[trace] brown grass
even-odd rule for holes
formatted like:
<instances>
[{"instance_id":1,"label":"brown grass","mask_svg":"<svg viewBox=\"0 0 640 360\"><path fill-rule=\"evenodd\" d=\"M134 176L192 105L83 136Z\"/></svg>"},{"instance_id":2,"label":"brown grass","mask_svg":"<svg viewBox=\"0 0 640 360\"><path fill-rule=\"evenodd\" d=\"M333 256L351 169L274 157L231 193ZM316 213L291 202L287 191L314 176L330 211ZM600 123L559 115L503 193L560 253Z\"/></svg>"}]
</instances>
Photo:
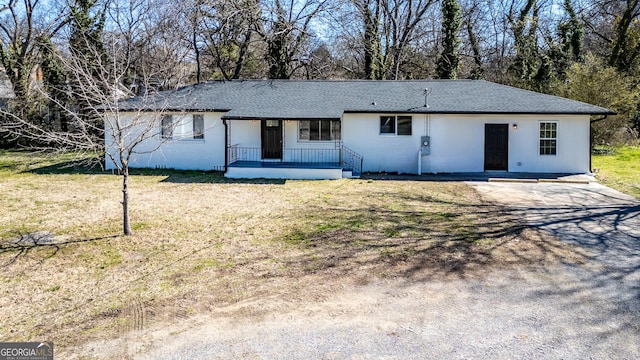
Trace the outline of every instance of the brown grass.
<instances>
[{"instance_id":1,"label":"brown grass","mask_svg":"<svg viewBox=\"0 0 640 360\"><path fill-rule=\"evenodd\" d=\"M104 173L72 174L51 164L62 161L17 153L0 153L0 275L2 283L0 337L3 341L52 340L62 350L90 340L116 337L165 321L177 321L199 314L208 314L240 302L255 305L236 308L237 314L260 315L304 301L322 300L345 286L364 284L375 279L400 277L416 281L483 276L494 269L524 266L544 266L559 261L580 262L583 255L549 237L525 228L501 208L482 202L477 193L463 183L355 180L321 181L263 181L229 182L216 173L149 171L132 178L131 212L134 236L120 237L120 177Z\"/></svg>"}]
</instances>

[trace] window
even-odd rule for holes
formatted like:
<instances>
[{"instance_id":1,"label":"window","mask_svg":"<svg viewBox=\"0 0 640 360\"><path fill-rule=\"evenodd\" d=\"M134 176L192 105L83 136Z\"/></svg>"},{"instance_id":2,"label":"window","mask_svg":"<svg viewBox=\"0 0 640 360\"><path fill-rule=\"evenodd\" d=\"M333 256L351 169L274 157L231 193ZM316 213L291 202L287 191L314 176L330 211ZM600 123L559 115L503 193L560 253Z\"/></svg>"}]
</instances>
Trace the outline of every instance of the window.
<instances>
[{"instance_id":1,"label":"window","mask_svg":"<svg viewBox=\"0 0 640 360\"><path fill-rule=\"evenodd\" d=\"M400 135L412 135L412 120L411 116L398 116L397 119L397 134Z\"/></svg>"},{"instance_id":2,"label":"window","mask_svg":"<svg viewBox=\"0 0 640 360\"><path fill-rule=\"evenodd\" d=\"M202 115L196 114L198 115L193 115L193 138L196 139L204 139L204 119L203 115Z\"/></svg>"},{"instance_id":3,"label":"window","mask_svg":"<svg viewBox=\"0 0 640 360\"><path fill-rule=\"evenodd\" d=\"M171 115L163 115L161 121L161 135L163 139L167 139L172 137L173 123L173 116Z\"/></svg>"},{"instance_id":4,"label":"window","mask_svg":"<svg viewBox=\"0 0 640 360\"><path fill-rule=\"evenodd\" d=\"M557 151L557 122L540 122L540 132L539 149L540 155L556 155Z\"/></svg>"},{"instance_id":5,"label":"window","mask_svg":"<svg viewBox=\"0 0 640 360\"><path fill-rule=\"evenodd\" d=\"M204 116L200 114L196 114L194 115L185 115L181 116L175 115L163 115L161 121L161 137L164 139L190 140L188 139L204 139Z\"/></svg>"},{"instance_id":6,"label":"window","mask_svg":"<svg viewBox=\"0 0 640 360\"><path fill-rule=\"evenodd\" d=\"M380 119L380 134L394 134L396 133L395 128L395 116L381 116Z\"/></svg>"},{"instance_id":7,"label":"window","mask_svg":"<svg viewBox=\"0 0 640 360\"><path fill-rule=\"evenodd\" d=\"M407 135L412 135L412 116L380 116L380 134Z\"/></svg>"},{"instance_id":8,"label":"window","mask_svg":"<svg viewBox=\"0 0 640 360\"><path fill-rule=\"evenodd\" d=\"M333 141L341 139L341 126L340 121L316 120L304 120L299 122L299 141Z\"/></svg>"}]
</instances>

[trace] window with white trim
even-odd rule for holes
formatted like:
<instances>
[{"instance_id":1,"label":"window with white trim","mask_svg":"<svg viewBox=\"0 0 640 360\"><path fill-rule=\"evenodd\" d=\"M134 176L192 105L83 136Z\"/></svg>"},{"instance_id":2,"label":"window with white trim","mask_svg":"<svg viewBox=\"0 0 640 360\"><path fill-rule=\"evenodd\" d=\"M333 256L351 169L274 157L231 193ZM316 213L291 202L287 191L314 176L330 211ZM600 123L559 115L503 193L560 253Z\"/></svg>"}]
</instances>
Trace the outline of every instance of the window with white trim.
<instances>
[{"instance_id":1,"label":"window with white trim","mask_svg":"<svg viewBox=\"0 0 640 360\"><path fill-rule=\"evenodd\" d=\"M195 114L191 115L163 115L161 121L161 138L166 139L186 140L195 139L204 139L204 116L201 114Z\"/></svg>"},{"instance_id":2,"label":"window with white trim","mask_svg":"<svg viewBox=\"0 0 640 360\"><path fill-rule=\"evenodd\" d=\"M557 155L557 122L540 122L539 125L540 129L539 136L539 155Z\"/></svg>"},{"instance_id":3,"label":"window with white trim","mask_svg":"<svg viewBox=\"0 0 640 360\"><path fill-rule=\"evenodd\" d=\"M340 121L332 120L303 120L298 122L299 126L298 139L301 141L335 141L341 139L341 126Z\"/></svg>"},{"instance_id":4,"label":"window with white trim","mask_svg":"<svg viewBox=\"0 0 640 360\"><path fill-rule=\"evenodd\" d=\"M163 139L167 139L172 137L173 129L173 116L171 115L163 115L161 121L161 136Z\"/></svg>"},{"instance_id":5,"label":"window with white trim","mask_svg":"<svg viewBox=\"0 0 640 360\"><path fill-rule=\"evenodd\" d=\"M193 139L204 139L204 116L200 114L194 114L193 117Z\"/></svg>"},{"instance_id":6,"label":"window with white trim","mask_svg":"<svg viewBox=\"0 0 640 360\"><path fill-rule=\"evenodd\" d=\"M383 135L389 134L390 135L412 135L412 116L398 116L388 115L380 117L380 134Z\"/></svg>"}]
</instances>

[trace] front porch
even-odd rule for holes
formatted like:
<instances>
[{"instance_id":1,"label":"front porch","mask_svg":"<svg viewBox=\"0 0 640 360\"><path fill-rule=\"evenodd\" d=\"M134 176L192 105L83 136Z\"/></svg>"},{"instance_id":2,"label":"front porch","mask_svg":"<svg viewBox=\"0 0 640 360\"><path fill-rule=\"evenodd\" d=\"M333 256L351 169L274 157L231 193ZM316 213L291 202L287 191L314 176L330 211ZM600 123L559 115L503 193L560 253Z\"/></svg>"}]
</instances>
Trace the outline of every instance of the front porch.
<instances>
[{"instance_id":1,"label":"front porch","mask_svg":"<svg viewBox=\"0 0 640 360\"><path fill-rule=\"evenodd\" d=\"M225 176L231 178L260 178L283 179L326 179L357 178L361 175L362 163L362 157L349 149L338 144L338 148L328 149L282 149L282 153L278 154L279 158L273 158L273 154L267 153L263 148L250 148L233 145L228 147L228 164Z\"/></svg>"}]
</instances>

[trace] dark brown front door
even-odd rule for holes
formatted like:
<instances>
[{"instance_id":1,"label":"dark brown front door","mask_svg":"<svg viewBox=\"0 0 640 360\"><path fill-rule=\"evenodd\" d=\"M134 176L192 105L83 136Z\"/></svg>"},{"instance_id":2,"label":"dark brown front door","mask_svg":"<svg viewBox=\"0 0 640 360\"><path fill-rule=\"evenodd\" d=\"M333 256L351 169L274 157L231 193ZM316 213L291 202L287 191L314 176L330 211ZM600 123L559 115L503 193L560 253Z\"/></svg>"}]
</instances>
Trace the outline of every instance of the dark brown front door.
<instances>
[{"instance_id":1,"label":"dark brown front door","mask_svg":"<svg viewBox=\"0 0 640 360\"><path fill-rule=\"evenodd\" d=\"M485 163L484 167L485 171L496 170L508 170L508 124L485 124Z\"/></svg>"},{"instance_id":2,"label":"dark brown front door","mask_svg":"<svg viewBox=\"0 0 640 360\"><path fill-rule=\"evenodd\" d=\"M282 120L262 120L262 133L261 137L262 145L262 159L282 159Z\"/></svg>"}]
</instances>

